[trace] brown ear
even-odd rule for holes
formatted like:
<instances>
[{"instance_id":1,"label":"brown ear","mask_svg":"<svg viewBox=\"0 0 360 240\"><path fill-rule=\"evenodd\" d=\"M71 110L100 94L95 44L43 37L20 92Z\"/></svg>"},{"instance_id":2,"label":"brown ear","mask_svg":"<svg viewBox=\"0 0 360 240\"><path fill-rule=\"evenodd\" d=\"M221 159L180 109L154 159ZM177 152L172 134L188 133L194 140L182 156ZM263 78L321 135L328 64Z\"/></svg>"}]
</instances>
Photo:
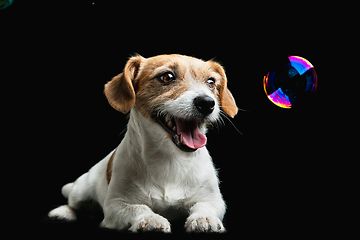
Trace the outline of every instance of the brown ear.
<instances>
[{"instance_id":1,"label":"brown ear","mask_svg":"<svg viewBox=\"0 0 360 240\"><path fill-rule=\"evenodd\" d=\"M115 109L123 113L128 113L134 105L136 97L135 92L134 85L134 81L137 75L141 62L144 58L138 55L129 59L122 73L116 76L109 82L105 84L105 88L104 92L111 106Z\"/></svg>"},{"instance_id":2,"label":"brown ear","mask_svg":"<svg viewBox=\"0 0 360 240\"><path fill-rule=\"evenodd\" d=\"M231 93L228 89L226 85L226 81L225 80L225 85L220 93L220 105L223 111L232 118L237 114L238 110L234 99Z\"/></svg>"},{"instance_id":3,"label":"brown ear","mask_svg":"<svg viewBox=\"0 0 360 240\"><path fill-rule=\"evenodd\" d=\"M237 114L238 110L234 99L231 93L227 87L227 80L224 69L222 67L219 63L213 61L209 61L212 66L222 77L223 78L221 86L219 90L220 94L219 93L220 102L220 106L223 111L232 118Z\"/></svg>"}]
</instances>

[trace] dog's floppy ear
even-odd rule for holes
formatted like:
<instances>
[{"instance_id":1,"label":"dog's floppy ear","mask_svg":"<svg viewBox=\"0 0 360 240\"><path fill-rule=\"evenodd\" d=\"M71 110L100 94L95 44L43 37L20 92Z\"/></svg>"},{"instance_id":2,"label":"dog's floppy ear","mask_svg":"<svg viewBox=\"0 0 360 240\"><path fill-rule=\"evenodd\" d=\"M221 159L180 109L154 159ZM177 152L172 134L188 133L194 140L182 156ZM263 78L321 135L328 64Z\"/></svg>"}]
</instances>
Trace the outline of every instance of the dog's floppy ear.
<instances>
[{"instance_id":1,"label":"dog's floppy ear","mask_svg":"<svg viewBox=\"0 0 360 240\"><path fill-rule=\"evenodd\" d=\"M105 85L105 89L104 91L107 98L111 106L115 109L123 113L128 113L135 104L136 95L135 94L134 81L137 75L141 62L144 58L139 55L133 57L129 59L123 71L123 72L112 78L112 80Z\"/></svg>"},{"instance_id":2,"label":"dog's floppy ear","mask_svg":"<svg viewBox=\"0 0 360 240\"><path fill-rule=\"evenodd\" d=\"M231 93L227 87L227 83L226 78L220 92L220 105L223 111L232 118L238 113L238 109L236 105L235 101Z\"/></svg>"},{"instance_id":3,"label":"dog's floppy ear","mask_svg":"<svg viewBox=\"0 0 360 240\"><path fill-rule=\"evenodd\" d=\"M222 77L222 83L219 90L220 106L223 111L232 118L237 114L238 110L234 99L231 93L227 87L227 79L225 73L225 72L222 66L216 62L212 61L209 61L212 66Z\"/></svg>"}]
</instances>

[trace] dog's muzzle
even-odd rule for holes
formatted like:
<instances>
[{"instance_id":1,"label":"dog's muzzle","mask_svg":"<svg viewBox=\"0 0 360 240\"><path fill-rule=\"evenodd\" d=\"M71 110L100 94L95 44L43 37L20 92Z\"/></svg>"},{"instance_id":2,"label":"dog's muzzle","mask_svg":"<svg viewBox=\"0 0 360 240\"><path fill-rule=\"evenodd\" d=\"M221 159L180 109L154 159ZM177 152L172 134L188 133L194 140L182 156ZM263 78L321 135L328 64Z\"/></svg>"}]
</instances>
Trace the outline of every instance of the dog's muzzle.
<instances>
[{"instance_id":1,"label":"dog's muzzle","mask_svg":"<svg viewBox=\"0 0 360 240\"><path fill-rule=\"evenodd\" d=\"M196 111L193 119L189 119L178 117L172 117L168 114L160 114L154 113L154 117L157 122L163 127L165 131L171 135L173 143L180 149L183 151L190 152L196 151L197 149L205 146L207 141L206 136L200 132L200 125L205 117L212 113L215 105L215 101L211 97L207 96L199 96L193 99L194 111Z\"/></svg>"}]
</instances>

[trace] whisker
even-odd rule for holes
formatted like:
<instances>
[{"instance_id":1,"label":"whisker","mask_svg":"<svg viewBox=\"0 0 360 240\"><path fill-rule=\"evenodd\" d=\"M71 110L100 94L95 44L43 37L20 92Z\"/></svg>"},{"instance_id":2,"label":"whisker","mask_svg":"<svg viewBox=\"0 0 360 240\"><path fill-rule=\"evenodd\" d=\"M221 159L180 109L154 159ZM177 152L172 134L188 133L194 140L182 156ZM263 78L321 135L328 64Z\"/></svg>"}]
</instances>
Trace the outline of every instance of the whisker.
<instances>
[{"instance_id":1,"label":"whisker","mask_svg":"<svg viewBox=\"0 0 360 240\"><path fill-rule=\"evenodd\" d=\"M243 135L243 133L239 131L235 125L233 123L227 116L223 111L220 111L220 115L221 115L227 119L235 129L236 131L242 135Z\"/></svg>"},{"instance_id":2,"label":"whisker","mask_svg":"<svg viewBox=\"0 0 360 240\"><path fill-rule=\"evenodd\" d=\"M221 117L220 115L220 117L217 122L218 122L218 123L220 127L225 126L225 122L224 121ZM221 113L221 112L220 111L220 113Z\"/></svg>"},{"instance_id":3,"label":"whisker","mask_svg":"<svg viewBox=\"0 0 360 240\"><path fill-rule=\"evenodd\" d=\"M220 121L222 121L221 117L219 118L214 121L210 122L210 123L212 127L212 128L217 130L218 133L219 131L223 125L223 122Z\"/></svg>"},{"instance_id":4,"label":"whisker","mask_svg":"<svg viewBox=\"0 0 360 240\"><path fill-rule=\"evenodd\" d=\"M251 110L242 109L237 107L230 106L226 106L222 105L218 107L220 107L234 108L236 108L241 111L248 112Z\"/></svg>"},{"instance_id":5,"label":"whisker","mask_svg":"<svg viewBox=\"0 0 360 240\"><path fill-rule=\"evenodd\" d=\"M123 135L126 131L127 129L127 127L123 129L119 134L119 136Z\"/></svg>"}]
</instances>

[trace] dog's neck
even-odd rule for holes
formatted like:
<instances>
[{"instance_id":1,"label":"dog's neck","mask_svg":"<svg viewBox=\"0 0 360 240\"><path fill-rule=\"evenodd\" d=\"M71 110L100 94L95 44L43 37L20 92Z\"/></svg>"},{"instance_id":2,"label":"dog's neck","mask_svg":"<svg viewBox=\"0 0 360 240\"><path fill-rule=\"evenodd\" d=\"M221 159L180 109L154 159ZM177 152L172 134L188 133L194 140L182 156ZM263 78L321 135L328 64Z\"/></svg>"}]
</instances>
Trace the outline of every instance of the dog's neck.
<instances>
[{"instance_id":1,"label":"dog's neck","mask_svg":"<svg viewBox=\"0 0 360 240\"><path fill-rule=\"evenodd\" d=\"M135 108L133 108L130 113L130 117L125 137L123 142L126 143L123 146L126 150L134 164L136 163L137 166L141 165L152 172L152 175L158 177L157 181L161 181L161 178L166 177L169 182L169 177L174 178L173 181L177 181L183 177L191 167L194 164L199 164L199 156L204 154L208 156L208 153L206 147L199 149L194 152L185 152L180 150L172 141L169 135L164 131L160 125L147 119ZM174 167L174 164L181 166L179 167ZM177 168L177 173L172 171Z\"/></svg>"},{"instance_id":2,"label":"dog's neck","mask_svg":"<svg viewBox=\"0 0 360 240\"><path fill-rule=\"evenodd\" d=\"M171 140L171 137L165 132L161 126L153 121L147 119L135 108L133 108L130 113L130 117L129 122L127 128L127 137L132 138L128 140L130 140L131 144L136 145L136 148L146 156L150 156L154 154L159 157L163 154L167 155L171 152L173 152L173 155L184 154L186 153L176 147Z\"/></svg>"},{"instance_id":3,"label":"dog's neck","mask_svg":"<svg viewBox=\"0 0 360 240\"><path fill-rule=\"evenodd\" d=\"M130 113L130 117L127 128L127 134L131 139L132 144L136 144L137 148L142 151L145 151L148 146L151 146L151 149L156 150L161 150L162 139L164 138L165 133L158 124L147 119L135 108L133 108Z\"/></svg>"}]
</instances>

